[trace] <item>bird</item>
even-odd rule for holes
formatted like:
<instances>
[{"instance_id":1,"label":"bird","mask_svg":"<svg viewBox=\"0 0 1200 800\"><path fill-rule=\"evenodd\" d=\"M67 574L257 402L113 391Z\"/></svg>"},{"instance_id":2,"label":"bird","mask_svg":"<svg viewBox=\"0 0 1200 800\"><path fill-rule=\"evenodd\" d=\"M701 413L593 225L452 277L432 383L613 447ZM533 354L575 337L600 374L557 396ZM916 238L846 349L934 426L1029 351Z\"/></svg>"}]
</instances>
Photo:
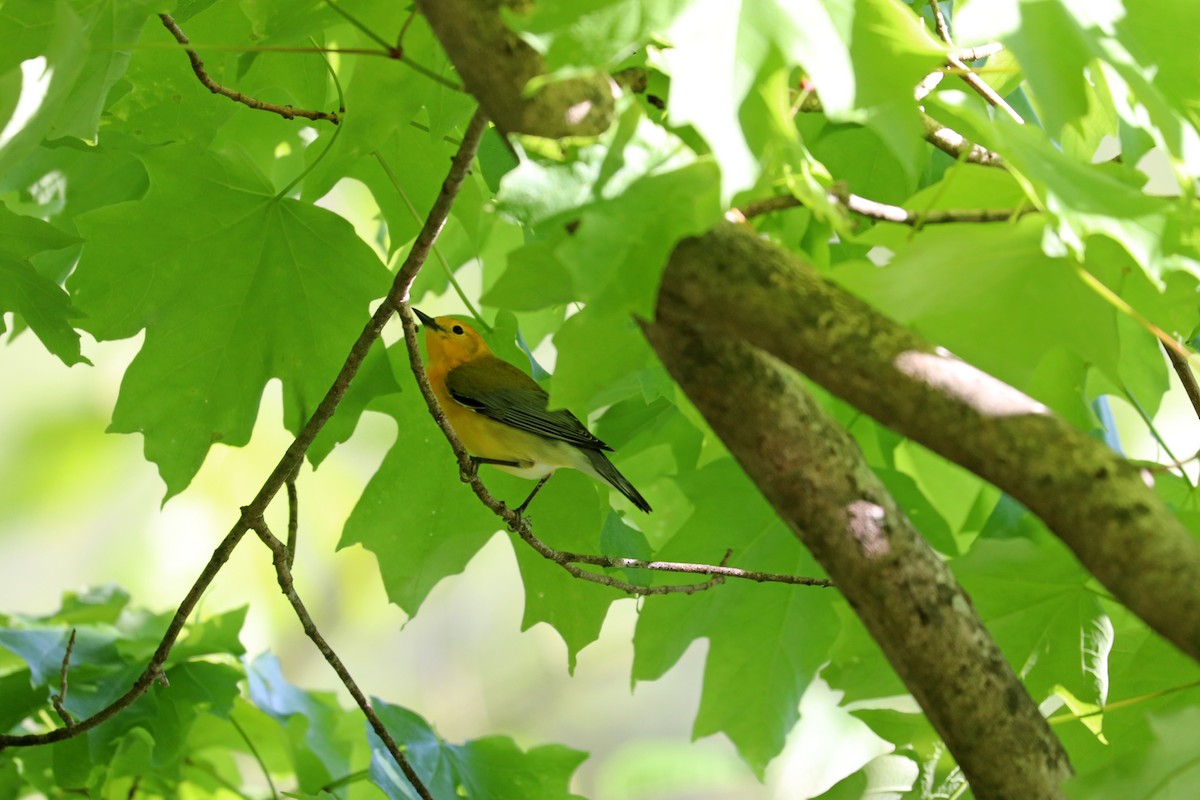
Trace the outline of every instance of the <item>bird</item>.
<instances>
[{"instance_id":1,"label":"bird","mask_svg":"<svg viewBox=\"0 0 1200 800\"><path fill-rule=\"evenodd\" d=\"M652 511L648 502L605 456L613 449L591 433L569 410L548 410L549 394L532 378L517 367L497 357L476 330L463 321L447 316L434 318L413 307L425 330L427 379L449 425L477 464L489 464L511 474L539 481L525 501L514 510L521 515L552 474L559 468L573 468L611 485L645 513Z\"/></svg>"}]
</instances>

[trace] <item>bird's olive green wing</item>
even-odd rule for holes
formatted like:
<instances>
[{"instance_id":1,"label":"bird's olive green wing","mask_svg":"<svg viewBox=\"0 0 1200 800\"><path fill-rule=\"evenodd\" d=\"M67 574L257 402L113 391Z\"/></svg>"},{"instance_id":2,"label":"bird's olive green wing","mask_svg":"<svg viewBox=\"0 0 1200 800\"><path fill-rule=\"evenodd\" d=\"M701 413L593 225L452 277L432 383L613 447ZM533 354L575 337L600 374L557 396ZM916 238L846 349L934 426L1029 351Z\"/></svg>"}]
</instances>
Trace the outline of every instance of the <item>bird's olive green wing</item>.
<instances>
[{"instance_id":1,"label":"bird's olive green wing","mask_svg":"<svg viewBox=\"0 0 1200 800\"><path fill-rule=\"evenodd\" d=\"M446 375L445 384L452 398L476 412L518 429L585 448L600 450L612 450L609 446L590 433L576 417L566 410L547 410L548 394L531 378L513 365L493 356L485 356L450 370Z\"/></svg>"}]
</instances>

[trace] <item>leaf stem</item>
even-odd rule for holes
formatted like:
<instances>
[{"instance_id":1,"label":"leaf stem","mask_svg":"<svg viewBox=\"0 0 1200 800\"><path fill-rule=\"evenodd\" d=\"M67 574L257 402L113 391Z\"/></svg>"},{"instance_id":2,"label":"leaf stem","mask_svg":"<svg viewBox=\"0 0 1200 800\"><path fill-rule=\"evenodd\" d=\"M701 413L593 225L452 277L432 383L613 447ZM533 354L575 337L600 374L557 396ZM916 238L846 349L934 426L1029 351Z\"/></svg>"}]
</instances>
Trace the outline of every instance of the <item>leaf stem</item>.
<instances>
[{"instance_id":1,"label":"leaf stem","mask_svg":"<svg viewBox=\"0 0 1200 800\"><path fill-rule=\"evenodd\" d=\"M378 34L343 8L333 0L325 0L326 4L333 10L347 20L352 25L368 37L383 47L390 53L394 52L392 46Z\"/></svg>"},{"instance_id":2,"label":"leaf stem","mask_svg":"<svg viewBox=\"0 0 1200 800\"><path fill-rule=\"evenodd\" d=\"M271 795L274 800L279 800L279 794L271 776L270 772L256 746L251 738L233 716L229 716L229 721L235 729L248 748L252 757L257 763L268 785Z\"/></svg>"},{"instance_id":3,"label":"leaf stem","mask_svg":"<svg viewBox=\"0 0 1200 800\"><path fill-rule=\"evenodd\" d=\"M487 330L491 329L490 325L484 321L479 312L470 301L455 276L447 260L435 242L432 249L442 267L449 282L474 319ZM419 222L421 218L417 210L395 174L383 157L377 150L372 153L389 179L398 195L399 195L414 218Z\"/></svg>"}]
</instances>

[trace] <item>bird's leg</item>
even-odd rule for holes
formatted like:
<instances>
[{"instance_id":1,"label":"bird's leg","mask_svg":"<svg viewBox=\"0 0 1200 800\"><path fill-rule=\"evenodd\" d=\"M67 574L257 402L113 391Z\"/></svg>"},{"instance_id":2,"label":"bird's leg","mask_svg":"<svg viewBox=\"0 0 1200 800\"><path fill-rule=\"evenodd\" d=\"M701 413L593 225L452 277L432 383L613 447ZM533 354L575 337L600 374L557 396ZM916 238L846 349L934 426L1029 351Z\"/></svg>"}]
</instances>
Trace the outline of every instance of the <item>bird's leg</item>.
<instances>
[{"instance_id":1,"label":"bird's leg","mask_svg":"<svg viewBox=\"0 0 1200 800\"><path fill-rule=\"evenodd\" d=\"M464 482L469 482L477 474L478 466L482 464L488 464L501 466L518 467L520 466L517 462L511 461L474 456L470 456L471 466L469 469L460 469L460 479Z\"/></svg>"},{"instance_id":2,"label":"bird's leg","mask_svg":"<svg viewBox=\"0 0 1200 800\"><path fill-rule=\"evenodd\" d=\"M540 490L550 478L553 474L553 471L542 477L528 496L514 511L517 516L520 517Z\"/></svg>"}]
</instances>

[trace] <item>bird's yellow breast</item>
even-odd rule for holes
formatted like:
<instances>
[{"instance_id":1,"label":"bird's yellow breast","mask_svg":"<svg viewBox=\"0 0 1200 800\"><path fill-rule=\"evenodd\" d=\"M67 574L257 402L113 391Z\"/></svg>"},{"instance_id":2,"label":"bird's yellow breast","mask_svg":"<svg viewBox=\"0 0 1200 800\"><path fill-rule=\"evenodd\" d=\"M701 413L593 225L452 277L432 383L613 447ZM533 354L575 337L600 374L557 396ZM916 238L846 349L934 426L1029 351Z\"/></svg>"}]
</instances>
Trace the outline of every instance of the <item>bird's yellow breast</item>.
<instances>
[{"instance_id":1,"label":"bird's yellow breast","mask_svg":"<svg viewBox=\"0 0 1200 800\"><path fill-rule=\"evenodd\" d=\"M539 479L559 468L573 468L591 472L590 466L573 446L507 425L477 412L452 398L446 388L444 375L435 377L431 372L430 377L435 396L449 423L464 446L473 455L487 460L516 462L517 466L495 465L504 471L528 479Z\"/></svg>"}]
</instances>

